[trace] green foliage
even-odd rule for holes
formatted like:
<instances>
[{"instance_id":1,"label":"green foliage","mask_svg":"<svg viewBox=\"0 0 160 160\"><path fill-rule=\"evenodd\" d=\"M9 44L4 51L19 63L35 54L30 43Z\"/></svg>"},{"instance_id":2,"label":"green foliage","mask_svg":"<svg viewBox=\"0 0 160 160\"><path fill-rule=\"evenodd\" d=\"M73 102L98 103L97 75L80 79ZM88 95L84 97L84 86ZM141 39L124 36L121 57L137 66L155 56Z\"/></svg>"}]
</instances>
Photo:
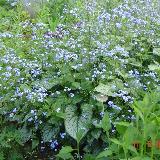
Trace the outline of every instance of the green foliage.
<instances>
[{"instance_id":1,"label":"green foliage","mask_svg":"<svg viewBox=\"0 0 160 160\"><path fill-rule=\"evenodd\" d=\"M110 128L111 130L111 125L108 113L106 112L103 117L102 122L102 127L104 131L108 132L109 130Z\"/></svg>"},{"instance_id":2,"label":"green foliage","mask_svg":"<svg viewBox=\"0 0 160 160\"><path fill-rule=\"evenodd\" d=\"M26 11L21 3L11 0L1 0L0 3L0 115L0 160L46 159L101 160L135 159L160 159L159 150L156 143L160 138L160 129L159 125L160 121L160 103L159 99L160 95L160 89L159 85L160 75L160 69L159 16L156 2L139 1L107 0L52 0L33 8L37 16L33 16ZM152 141L152 148L146 145L147 141ZM134 148L135 141L140 144L139 148ZM27 7L33 7L32 4Z\"/></svg>"},{"instance_id":3,"label":"green foliage","mask_svg":"<svg viewBox=\"0 0 160 160\"><path fill-rule=\"evenodd\" d=\"M106 158L111 155L112 155L112 151L108 150L104 150L106 151L102 151L96 158L96 159L100 159L106 157Z\"/></svg>"},{"instance_id":4,"label":"green foliage","mask_svg":"<svg viewBox=\"0 0 160 160\"><path fill-rule=\"evenodd\" d=\"M119 146L123 148L125 156L126 157L128 157L128 152L132 152L136 154L134 155L139 155L141 158L146 156L147 155L146 148L146 144L148 140L152 140L153 141L151 142L156 144L156 141L154 141L159 139L159 133L158 135L159 129L159 124L158 126L157 116L155 111L158 106L159 108L159 104L158 96L159 98L159 93L155 92L150 93L152 94L146 94L143 99L142 101L135 101L135 102L132 106L135 112L137 118L134 127L132 123L130 124L126 122L120 122L116 123L116 126L118 131L122 136L123 137L119 140L115 139L111 139L112 142ZM156 154L156 145L153 145L151 149L150 155L151 159L155 156L153 155ZM138 141L139 142L140 148L139 152L131 145ZM154 115L153 113L154 110ZM158 111L157 114L159 113Z\"/></svg>"},{"instance_id":5,"label":"green foliage","mask_svg":"<svg viewBox=\"0 0 160 160\"><path fill-rule=\"evenodd\" d=\"M65 160L69 159L73 159L73 157L71 153L73 151L72 147L68 146L64 146L66 147L62 147L62 148L57 155L57 157L61 158Z\"/></svg>"}]
</instances>

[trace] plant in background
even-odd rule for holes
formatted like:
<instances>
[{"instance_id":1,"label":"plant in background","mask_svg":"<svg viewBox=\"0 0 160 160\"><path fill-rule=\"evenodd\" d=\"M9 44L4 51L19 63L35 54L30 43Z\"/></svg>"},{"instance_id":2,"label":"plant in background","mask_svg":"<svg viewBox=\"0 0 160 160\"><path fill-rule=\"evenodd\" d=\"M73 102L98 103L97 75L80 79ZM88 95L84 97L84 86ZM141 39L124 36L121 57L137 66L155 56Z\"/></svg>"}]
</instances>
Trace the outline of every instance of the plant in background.
<instances>
[{"instance_id":1,"label":"plant in background","mask_svg":"<svg viewBox=\"0 0 160 160\"><path fill-rule=\"evenodd\" d=\"M49 0L21 0L21 2L25 10L29 13L30 17L34 18L39 11L40 13L41 8L42 10L43 8L46 4L48 1Z\"/></svg>"}]
</instances>

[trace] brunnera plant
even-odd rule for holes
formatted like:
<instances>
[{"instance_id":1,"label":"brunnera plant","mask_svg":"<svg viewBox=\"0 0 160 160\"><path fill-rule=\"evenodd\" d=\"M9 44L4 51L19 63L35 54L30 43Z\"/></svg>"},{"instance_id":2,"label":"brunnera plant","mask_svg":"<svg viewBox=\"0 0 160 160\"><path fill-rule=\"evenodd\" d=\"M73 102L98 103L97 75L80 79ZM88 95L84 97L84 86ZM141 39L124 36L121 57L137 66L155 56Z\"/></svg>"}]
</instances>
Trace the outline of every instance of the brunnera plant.
<instances>
[{"instance_id":1,"label":"brunnera plant","mask_svg":"<svg viewBox=\"0 0 160 160\"><path fill-rule=\"evenodd\" d=\"M133 3L136 1L116 1L115 3L111 1L61 1L54 2L50 1L34 19L31 19L27 12L25 12L19 3L14 7L13 5L9 8L6 3L0 14L0 81L0 128L1 132L0 137L1 159L32 159L42 159L46 158L55 159L122 159L148 156L149 157L158 157L155 148L148 152L145 146L145 142L150 139L154 142L156 136L155 132L150 122L157 126L158 116L158 108L159 102L155 100L156 94L145 96L145 92L151 92L156 89L159 84L160 75L159 72L159 26L158 22L160 17L154 5L147 4L143 1ZM142 144L139 152L131 145L135 140L139 140ZM150 136L146 136L150 130L154 134ZM53 12L56 5L57 10ZM149 103L153 101L153 105Z\"/></svg>"}]
</instances>

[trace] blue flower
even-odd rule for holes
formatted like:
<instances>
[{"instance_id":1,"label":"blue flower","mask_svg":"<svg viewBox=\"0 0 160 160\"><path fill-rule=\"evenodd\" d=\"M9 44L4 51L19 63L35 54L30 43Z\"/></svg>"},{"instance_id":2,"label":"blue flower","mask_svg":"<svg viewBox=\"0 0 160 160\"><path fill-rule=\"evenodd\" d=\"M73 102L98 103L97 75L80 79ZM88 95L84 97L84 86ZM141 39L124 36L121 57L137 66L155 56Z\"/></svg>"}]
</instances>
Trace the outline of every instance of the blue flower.
<instances>
[{"instance_id":1,"label":"blue flower","mask_svg":"<svg viewBox=\"0 0 160 160\"><path fill-rule=\"evenodd\" d=\"M103 117L104 116L104 112L100 112L100 116Z\"/></svg>"},{"instance_id":2,"label":"blue flower","mask_svg":"<svg viewBox=\"0 0 160 160\"><path fill-rule=\"evenodd\" d=\"M60 133L61 138L64 139L66 135L66 133Z\"/></svg>"},{"instance_id":3,"label":"blue flower","mask_svg":"<svg viewBox=\"0 0 160 160\"><path fill-rule=\"evenodd\" d=\"M17 112L17 108L14 108L12 112L15 113Z\"/></svg>"},{"instance_id":4,"label":"blue flower","mask_svg":"<svg viewBox=\"0 0 160 160\"><path fill-rule=\"evenodd\" d=\"M58 142L59 141L55 140L51 142L50 146L52 150L56 148L58 146Z\"/></svg>"},{"instance_id":5,"label":"blue flower","mask_svg":"<svg viewBox=\"0 0 160 160\"><path fill-rule=\"evenodd\" d=\"M28 120L28 122L34 121L33 120L33 118L31 116Z\"/></svg>"},{"instance_id":6,"label":"blue flower","mask_svg":"<svg viewBox=\"0 0 160 160\"><path fill-rule=\"evenodd\" d=\"M116 23L116 27L119 29L123 26L119 23Z\"/></svg>"}]
</instances>

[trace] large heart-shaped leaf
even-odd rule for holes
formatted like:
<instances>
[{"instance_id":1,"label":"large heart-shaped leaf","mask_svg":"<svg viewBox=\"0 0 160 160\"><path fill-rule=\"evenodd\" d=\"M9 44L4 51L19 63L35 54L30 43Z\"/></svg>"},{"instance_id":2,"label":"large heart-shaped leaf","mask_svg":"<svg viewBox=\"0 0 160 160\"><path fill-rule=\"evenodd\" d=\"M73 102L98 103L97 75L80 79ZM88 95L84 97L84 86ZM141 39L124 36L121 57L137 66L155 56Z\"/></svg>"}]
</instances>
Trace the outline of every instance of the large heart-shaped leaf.
<instances>
[{"instance_id":1,"label":"large heart-shaped leaf","mask_svg":"<svg viewBox=\"0 0 160 160\"><path fill-rule=\"evenodd\" d=\"M107 84L104 84L100 83L95 89L96 92L100 93L100 95L102 95L100 99L100 101L106 102L105 101L107 100L108 96L113 96L113 95L117 89L123 89L124 91L124 85L122 81L123 80L121 80L117 78L113 81L112 82L108 82ZM125 89L126 91L126 88Z\"/></svg>"},{"instance_id":2,"label":"large heart-shaped leaf","mask_svg":"<svg viewBox=\"0 0 160 160\"><path fill-rule=\"evenodd\" d=\"M153 50L153 54L160 56L160 48L154 48Z\"/></svg>"},{"instance_id":3,"label":"large heart-shaped leaf","mask_svg":"<svg viewBox=\"0 0 160 160\"><path fill-rule=\"evenodd\" d=\"M80 138L76 136L80 134L78 133L81 133L81 139L83 138L88 131L89 129L89 125L91 124L92 112L91 106L87 105L83 105L85 106L81 106L80 111L79 109L78 111L76 106L68 106L65 111L66 116L65 119L65 127L67 132L70 136L76 140L81 141L78 139ZM81 113L76 113L79 112ZM82 131L83 129L83 133Z\"/></svg>"},{"instance_id":4,"label":"large heart-shaped leaf","mask_svg":"<svg viewBox=\"0 0 160 160\"><path fill-rule=\"evenodd\" d=\"M151 64L148 66L149 70L153 71L156 70L160 70L160 65L158 64Z\"/></svg>"},{"instance_id":5,"label":"large heart-shaped leaf","mask_svg":"<svg viewBox=\"0 0 160 160\"><path fill-rule=\"evenodd\" d=\"M107 96L112 96L113 92L112 93L113 90L111 86L110 85L106 85L101 83L95 88L95 91Z\"/></svg>"},{"instance_id":6,"label":"large heart-shaped leaf","mask_svg":"<svg viewBox=\"0 0 160 160\"><path fill-rule=\"evenodd\" d=\"M56 136L59 131L57 128L57 127L50 126L46 125L44 128L42 135L42 138L44 142L48 142L54 138L54 136Z\"/></svg>"},{"instance_id":7,"label":"large heart-shaped leaf","mask_svg":"<svg viewBox=\"0 0 160 160\"><path fill-rule=\"evenodd\" d=\"M32 135L31 130L28 130L26 126L24 126L24 127L18 130L18 137L17 135L16 140L20 145L24 145L24 143L25 143L30 139Z\"/></svg>"},{"instance_id":8,"label":"large heart-shaped leaf","mask_svg":"<svg viewBox=\"0 0 160 160\"><path fill-rule=\"evenodd\" d=\"M97 101L102 102L106 102L108 100L108 96L101 94L97 94L96 97Z\"/></svg>"}]
</instances>

